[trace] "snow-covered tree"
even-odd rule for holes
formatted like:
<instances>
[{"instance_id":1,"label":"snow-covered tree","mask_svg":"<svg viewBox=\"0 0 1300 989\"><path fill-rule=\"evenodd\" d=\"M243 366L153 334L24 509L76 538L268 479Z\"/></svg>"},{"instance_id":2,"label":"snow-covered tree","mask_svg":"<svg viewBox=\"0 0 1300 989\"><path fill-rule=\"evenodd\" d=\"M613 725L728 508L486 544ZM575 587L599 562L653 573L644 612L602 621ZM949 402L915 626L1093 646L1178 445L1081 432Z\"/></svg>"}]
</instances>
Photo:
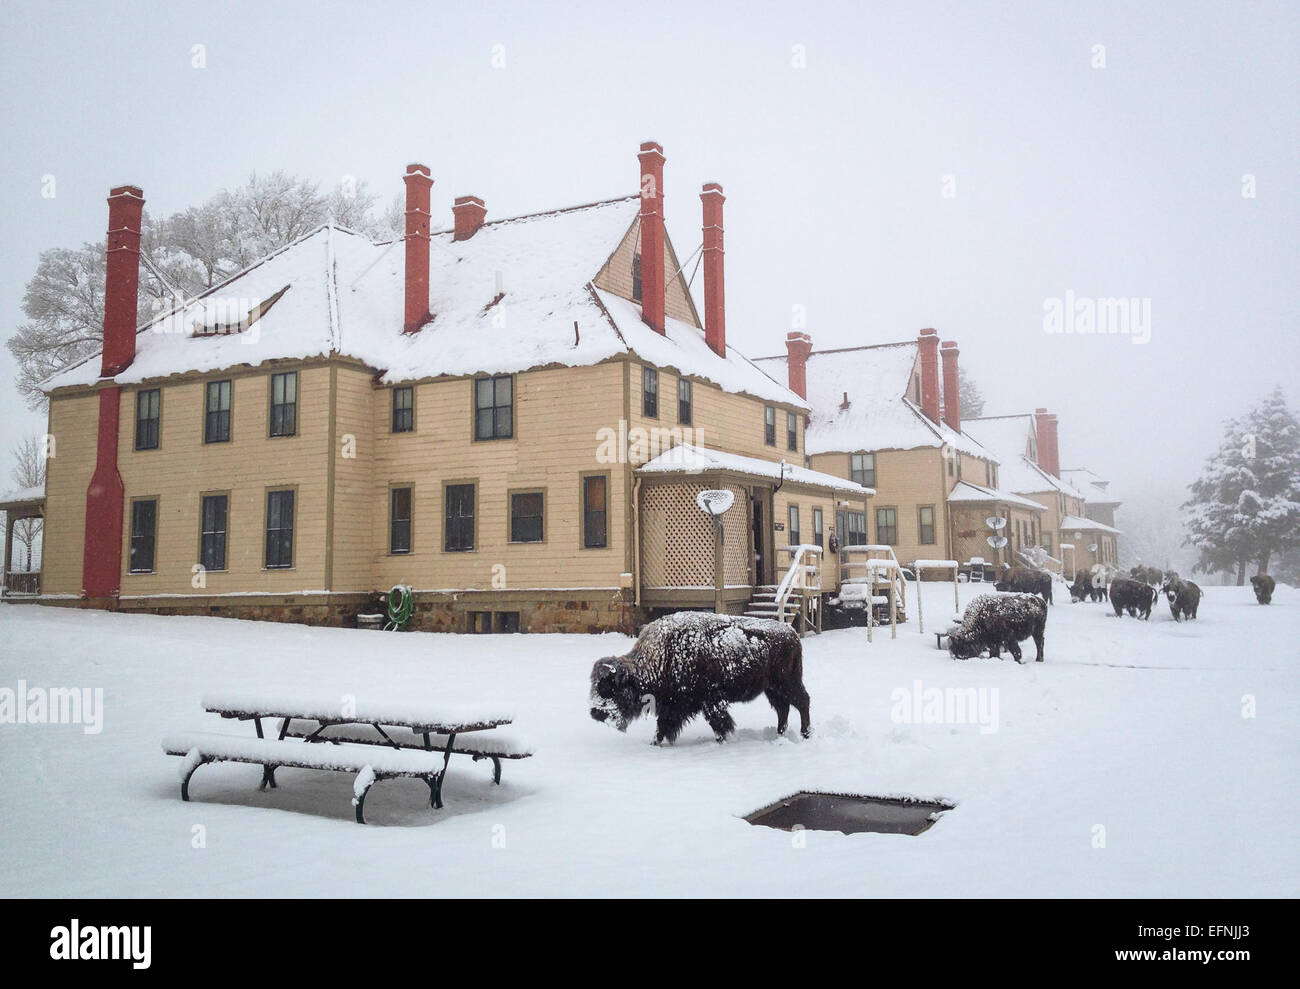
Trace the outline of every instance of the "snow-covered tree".
<instances>
[{"instance_id":1,"label":"snow-covered tree","mask_svg":"<svg viewBox=\"0 0 1300 989\"><path fill-rule=\"evenodd\" d=\"M23 440L14 450L14 464L11 477L20 489L44 487L46 465L44 444L34 435ZM41 533L43 526L43 518L28 518L15 521L13 532L16 556L20 555L24 570L31 571L34 546ZM16 570L15 560L8 560L6 565L12 570Z\"/></svg>"},{"instance_id":2,"label":"snow-covered tree","mask_svg":"<svg viewBox=\"0 0 1300 989\"><path fill-rule=\"evenodd\" d=\"M1300 545L1300 426L1288 408L1279 387L1245 416L1228 422L1218 451L1208 460L1204 475L1189 486L1191 497L1182 507L1186 510L1187 542L1200 553L1196 569L1203 572L1236 570L1237 584L1244 583L1248 563L1265 573L1273 556Z\"/></svg>"},{"instance_id":3,"label":"snow-covered tree","mask_svg":"<svg viewBox=\"0 0 1300 989\"><path fill-rule=\"evenodd\" d=\"M279 171L264 175L253 174L243 186L219 192L204 203L159 220L146 211L142 225L139 309L141 321L172 306L175 293L191 296L207 290L271 252L294 241L329 220L382 240L393 236L394 210L376 214L378 199L361 180L345 192L342 186L324 195L316 184ZM6 343L20 368L16 386L34 409L44 402L39 386L46 378L98 351L102 344L105 244L101 241L72 249L58 248L43 251L23 297L24 321Z\"/></svg>"},{"instance_id":4,"label":"snow-covered tree","mask_svg":"<svg viewBox=\"0 0 1300 989\"><path fill-rule=\"evenodd\" d=\"M975 418L984 414L985 400L980 390L972 378L968 376L964 366L958 365L958 393L962 418Z\"/></svg>"}]
</instances>

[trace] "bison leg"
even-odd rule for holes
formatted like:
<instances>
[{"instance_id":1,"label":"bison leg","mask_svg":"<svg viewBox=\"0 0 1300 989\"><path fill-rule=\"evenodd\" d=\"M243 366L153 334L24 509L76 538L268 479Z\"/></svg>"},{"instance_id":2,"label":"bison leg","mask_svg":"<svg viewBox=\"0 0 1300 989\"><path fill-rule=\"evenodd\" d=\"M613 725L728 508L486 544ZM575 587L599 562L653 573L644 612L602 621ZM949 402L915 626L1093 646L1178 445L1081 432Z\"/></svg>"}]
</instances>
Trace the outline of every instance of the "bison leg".
<instances>
[{"instance_id":1,"label":"bison leg","mask_svg":"<svg viewBox=\"0 0 1300 989\"><path fill-rule=\"evenodd\" d=\"M1123 607L1119 602L1112 599L1112 604L1114 609L1115 617L1122 617Z\"/></svg>"},{"instance_id":2,"label":"bison leg","mask_svg":"<svg viewBox=\"0 0 1300 989\"><path fill-rule=\"evenodd\" d=\"M1013 635L1007 640L1006 644L1007 648L1017 663L1023 664L1022 652L1020 648L1019 643Z\"/></svg>"},{"instance_id":3,"label":"bison leg","mask_svg":"<svg viewBox=\"0 0 1300 989\"><path fill-rule=\"evenodd\" d=\"M658 713L655 739L654 744L658 745L665 741L675 743L676 739L684 726L686 719L681 717L678 713L670 709L667 710L661 706Z\"/></svg>"},{"instance_id":4,"label":"bison leg","mask_svg":"<svg viewBox=\"0 0 1300 989\"><path fill-rule=\"evenodd\" d=\"M772 690L768 690L764 694L775 711L778 719L777 730L778 735L783 735L787 727L790 704Z\"/></svg>"},{"instance_id":5,"label":"bison leg","mask_svg":"<svg viewBox=\"0 0 1300 989\"><path fill-rule=\"evenodd\" d=\"M703 713L707 722L713 730L718 742L724 742L729 734L733 732L735 728L734 721L727 710L725 703L719 703L706 706Z\"/></svg>"},{"instance_id":6,"label":"bison leg","mask_svg":"<svg viewBox=\"0 0 1300 989\"><path fill-rule=\"evenodd\" d=\"M1036 648L1036 662L1044 662L1044 657L1045 633L1044 625L1040 625L1033 631L1033 638Z\"/></svg>"}]
</instances>

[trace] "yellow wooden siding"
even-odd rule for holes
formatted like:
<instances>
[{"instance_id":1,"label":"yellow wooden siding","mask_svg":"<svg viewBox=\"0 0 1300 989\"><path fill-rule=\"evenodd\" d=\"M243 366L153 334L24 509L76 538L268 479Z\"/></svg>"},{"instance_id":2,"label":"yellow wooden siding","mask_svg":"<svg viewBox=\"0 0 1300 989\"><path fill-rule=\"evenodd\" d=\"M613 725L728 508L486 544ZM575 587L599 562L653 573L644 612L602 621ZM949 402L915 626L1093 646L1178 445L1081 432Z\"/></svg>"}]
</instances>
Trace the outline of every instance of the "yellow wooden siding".
<instances>
[{"instance_id":1,"label":"yellow wooden siding","mask_svg":"<svg viewBox=\"0 0 1300 989\"><path fill-rule=\"evenodd\" d=\"M375 569L378 553L386 549L386 544L375 546L372 516L376 497L386 498L387 485L375 473L377 447L376 431L381 424L387 432L391 422L392 389L375 389L370 371L339 366L336 371L335 437L332 446L335 474L334 480L332 589L344 591L372 590L377 586Z\"/></svg>"},{"instance_id":2,"label":"yellow wooden siding","mask_svg":"<svg viewBox=\"0 0 1300 989\"><path fill-rule=\"evenodd\" d=\"M633 300L632 264L639 247L639 217L633 223L613 253L592 281L596 287L629 300ZM690 269L677 274L679 265L669 237L665 235L664 241L665 289L665 315L699 327L702 321L695 311L686 282Z\"/></svg>"},{"instance_id":3,"label":"yellow wooden siding","mask_svg":"<svg viewBox=\"0 0 1300 989\"><path fill-rule=\"evenodd\" d=\"M42 535L42 592L50 594L80 594L82 590L86 491L95 467L97 439L98 397L94 394L54 397L49 404L48 428L55 444L53 457L47 461L45 519Z\"/></svg>"},{"instance_id":4,"label":"yellow wooden siding","mask_svg":"<svg viewBox=\"0 0 1300 989\"><path fill-rule=\"evenodd\" d=\"M626 530L624 466L599 460L602 427L617 432L623 405L623 371L619 361L590 367L532 371L515 375L514 439L474 441L472 429L474 382L469 378L416 385L416 430L392 435L389 421L391 394L387 388L376 394L372 414L375 455L369 515L371 545L376 548L375 583L383 588L402 581L418 588L496 589L617 587L624 568ZM476 549L471 552L444 552L443 484L476 481ZM508 491L545 489L545 542L509 543ZM580 478L585 474L608 474L606 549L581 548L583 516L580 501ZM388 554L388 485L408 482L413 486L412 553Z\"/></svg>"}]
</instances>

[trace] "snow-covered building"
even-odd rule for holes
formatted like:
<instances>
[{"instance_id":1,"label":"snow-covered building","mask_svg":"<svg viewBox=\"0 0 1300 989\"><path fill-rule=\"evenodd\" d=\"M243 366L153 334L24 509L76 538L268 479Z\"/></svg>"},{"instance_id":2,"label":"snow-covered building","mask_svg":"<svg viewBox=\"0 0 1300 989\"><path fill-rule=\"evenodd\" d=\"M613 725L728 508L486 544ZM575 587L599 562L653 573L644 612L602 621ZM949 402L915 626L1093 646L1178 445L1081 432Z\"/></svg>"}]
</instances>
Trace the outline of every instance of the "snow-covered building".
<instances>
[{"instance_id":1,"label":"snow-covered building","mask_svg":"<svg viewBox=\"0 0 1300 989\"><path fill-rule=\"evenodd\" d=\"M651 141L640 149L639 194L495 221L475 195L456 198L451 227L433 230L429 168L407 166L405 238L382 244L336 226L322 227L172 311L139 325L135 307L143 194L135 187L114 188L110 197L104 352L48 380L49 430L59 446L46 477L44 600L120 608L346 624L395 583L415 588L417 628L460 630L591 630L630 627L651 609L715 605L714 529L694 500L704 488L728 487L736 504L725 514L725 608L742 611L757 586L780 579L786 544L827 540L836 508L864 511L869 488L805 468L804 400L726 343L723 256L723 189L712 182L702 188L703 317L663 221L663 151Z\"/></svg>"},{"instance_id":2,"label":"snow-covered building","mask_svg":"<svg viewBox=\"0 0 1300 989\"><path fill-rule=\"evenodd\" d=\"M1037 542L1055 559L1059 560L1066 574L1071 576L1075 569L1089 567L1095 563L1116 564L1118 531L1113 525L1113 514L1108 522L1089 515L1089 495L1072 483L1059 466L1058 419L1045 408L1037 408L1033 414L990 416L963 420L963 427L997 455L1001 464L1004 486L1013 492L1043 505L1046 510Z\"/></svg>"},{"instance_id":3,"label":"snow-covered building","mask_svg":"<svg viewBox=\"0 0 1300 989\"><path fill-rule=\"evenodd\" d=\"M1085 495L1085 515L1090 519L1115 527L1115 511L1123 503L1111 488L1111 482L1085 467L1061 468L1061 479Z\"/></svg>"},{"instance_id":4,"label":"snow-covered building","mask_svg":"<svg viewBox=\"0 0 1300 989\"><path fill-rule=\"evenodd\" d=\"M889 544L904 564L919 559L984 559L989 562L1010 562L1021 545L1033 544L1045 507L1007 490L997 457L962 428L958 379L958 347L952 341L941 342L934 329L926 329L914 340L816 352L807 333L789 332L786 355L757 360L811 405L804 445L811 468L864 484L877 491L867 514L845 509L836 514L842 544ZM995 535L985 521L995 517L1008 519L1009 544L999 549L988 544Z\"/></svg>"}]
</instances>

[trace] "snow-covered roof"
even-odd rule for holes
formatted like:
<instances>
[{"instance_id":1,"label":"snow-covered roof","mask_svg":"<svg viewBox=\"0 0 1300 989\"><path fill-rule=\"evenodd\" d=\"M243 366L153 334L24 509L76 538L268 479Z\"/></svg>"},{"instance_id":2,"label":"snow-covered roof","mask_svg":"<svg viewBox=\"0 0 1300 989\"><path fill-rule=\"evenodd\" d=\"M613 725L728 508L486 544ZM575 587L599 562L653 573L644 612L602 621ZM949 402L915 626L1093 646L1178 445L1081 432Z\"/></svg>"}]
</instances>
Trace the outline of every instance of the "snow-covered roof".
<instances>
[{"instance_id":1,"label":"snow-covered roof","mask_svg":"<svg viewBox=\"0 0 1300 989\"><path fill-rule=\"evenodd\" d=\"M1122 534L1120 530L1092 519L1077 516L1067 515L1060 520L1060 528L1062 532L1075 530L1086 531L1097 531L1115 534Z\"/></svg>"},{"instance_id":2,"label":"snow-covered roof","mask_svg":"<svg viewBox=\"0 0 1300 989\"><path fill-rule=\"evenodd\" d=\"M36 503L44 500L45 492L44 485L18 488L0 493L0 505L12 505L24 503Z\"/></svg>"},{"instance_id":3,"label":"snow-covered roof","mask_svg":"<svg viewBox=\"0 0 1300 989\"><path fill-rule=\"evenodd\" d=\"M1038 511L1046 511L1046 506L1007 491L986 487L963 480L956 483L946 500L957 503L966 502L974 503L995 501L1006 503Z\"/></svg>"},{"instance_id":4,"label":"snow-covered roof","mask_svg":"<svg viewBox=\"0 0 1300 989\"><path fill-rule=\"evenodd\" d=\"M152 320L138 331L136 361L115 379L127 384L184 372L206 372L278 359L304 359L340 352L379 370L385 383L481 373L510 373L547 365L587 366L627 353L716 383L724 389L806 409L804 401L730 347L724 360L706 346L702 329L670 319L666 338L643 324L639 306L595 289L591 283L637 217L640 199L636 195L599 203L485 223L471 238L454 242L451 229L431 234L430 309L435 318L415 334L403 334L405 253L401 240L380 245L344 228L326 225L267 257L177 311ZM46 381L45 389L90 385L98 381L98 354ZM196 334L196 327L226 326L283 290L283 295L242 332Z\"/></svg>"},{"instance_id":5,"label":"snow-covered roof","mask_svg":"<svg viewBox=\"0 0 1300 989\"><path fill-rule=\"evenodd\" d=\"M1086 467L1061 468L1062 478L1076 488L1084 493L1088 501L1093 504L1119 505L1121 502L1110 488L1110 481L1101 477Z\"/></svg>"},{"instance_id":6,"label":"snow-covered roof","mask_svg":"<svg viewBox=\"0 0 1300 989\"><path fill-rule=\"evenodd\" d=\"M636 473L644 475L683 474L702 474L717 471L724 471L777 481L783 477L786 482L830 489L863 498L874 496L876 490L836 476L794 465L786 462L783 469L781 463L733 454L688 444L679 444L638 468Z\"/></svg>"},{"instance_id":7,"label":"snow-covered roof","mask_svg":"<svg viewBox=\"0 0 1300 989\"><path fill-rule=\"evenodd\" d=\"M963 430L976 438L996 455L999 463L999 483L1006 490L1021 494L1058 491L1074 498L1086 499L1085 495L1070 484L1040 468L1029 456L1029 439L1034 433L1034 422L1032 414L985 417L962 420Z\"/></svg>"},{"instance_id":8,"label":"snow-covered roof","mask_svg":"<svg viewBox=\"0 0 1300 989\"><path fill-rule=\"evenodd\" d=\"M805 436L806 451L810 454L949 446L965 454L994 460L993 454L975 439L951 429L947 424L931 422L907 396L918 354L918 343L910 341L810 353L806 366L808 401L813 411ZM760 358L756 362L780 380L788 380L787 356ZM847 409L841 408L846 392L850 403Z\"/></svg>"}]
</instances>

